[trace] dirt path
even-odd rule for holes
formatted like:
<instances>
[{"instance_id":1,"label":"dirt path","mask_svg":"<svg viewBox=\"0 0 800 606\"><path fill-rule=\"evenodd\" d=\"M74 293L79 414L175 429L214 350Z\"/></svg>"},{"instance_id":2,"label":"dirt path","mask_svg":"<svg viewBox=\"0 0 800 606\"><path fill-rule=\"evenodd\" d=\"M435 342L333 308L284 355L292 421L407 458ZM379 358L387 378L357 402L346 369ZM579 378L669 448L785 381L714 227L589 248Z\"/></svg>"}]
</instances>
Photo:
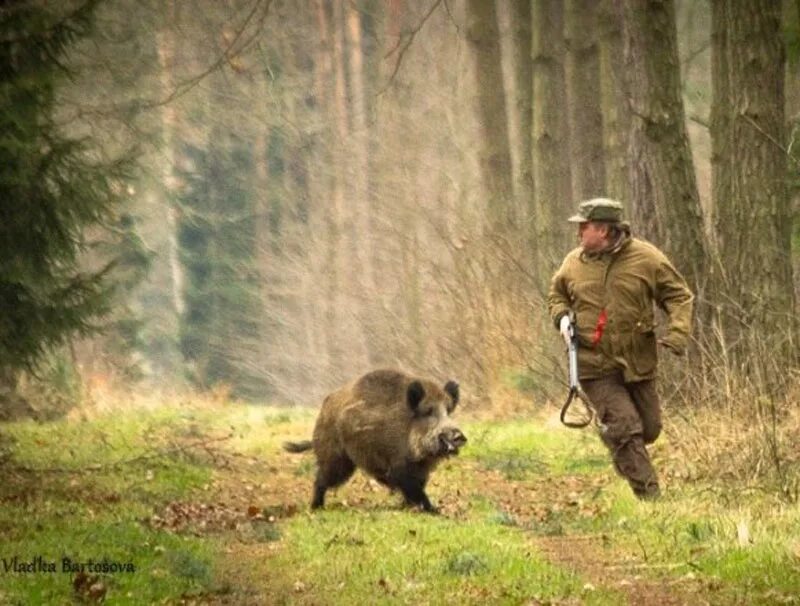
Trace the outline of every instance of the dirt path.
<instances>
[{"instance_id":1,"label":"dirt path","mask_svg":"<svg viewBox=\"0 0 800 606\"><path fill-rule=\"evenodd\" d=\"M442 474L432 476L430 490L445 517L468 520L468 503L478 496L488 499L515 525L527 531L538 551L554 564L573 571L586 581L586 590L606 588L623 592L628 604L699 605L710 603L702 597L702 586L690 577L657 578L659 572L668 572L648 563L645 554L628 551L606 535L576 535L565 532L560 523L579 517L595 516L603 505L595 496L614 478L580 476L536 477L529 481L512 481L498 471L488 470L473 462L463 460L454 464L446 477ZM281 540L262 540L273 522L299 515L308 515L306 504L311 493L307 475L298 477L298 458L280 457L270 464L243 457L232 459L216 472L214 480L207 488L208 499L190 503L172 503L151 522L179 532L225 533L228 557L219 563L218 575L224 580L220 593L187 602L197 604L270 604L267 589L278 580L270 580L269 557L284 547ZM355 509L396 507L399 501L377 483L357 473L351 482L331 495L331 504ZM457 491L451 490L455 475Z\"/></svg>"},{"instance_id":2,"label":"dirt path","mask_svg":"<svg viewBox=\"0 0 800 606\"><path fill-rule=\"evenodd\" d=\"M576 535L565 532L560 522L581 517L587 518L600 513L603 506L594 497L615 479L610 475L597 477L577 476L537 477L529 481L513 481L496 471L484 469L472 463L466 471L481 478L480 494L489 498L519 526L531 531L533 542L544 557L558 566L574 571L592 587L614 589L626 595L628 603L632 605L646 604L673 606L684 605L701 606L710 602L702 596L702 586L694 580L693 575L665 580L654 579L664 568L646 562L646 553L630 551L615 543L611 537L601 534ZM459 515L458 506L449 498L443 508L449 515Z\"/></svg>"}]
</instances>

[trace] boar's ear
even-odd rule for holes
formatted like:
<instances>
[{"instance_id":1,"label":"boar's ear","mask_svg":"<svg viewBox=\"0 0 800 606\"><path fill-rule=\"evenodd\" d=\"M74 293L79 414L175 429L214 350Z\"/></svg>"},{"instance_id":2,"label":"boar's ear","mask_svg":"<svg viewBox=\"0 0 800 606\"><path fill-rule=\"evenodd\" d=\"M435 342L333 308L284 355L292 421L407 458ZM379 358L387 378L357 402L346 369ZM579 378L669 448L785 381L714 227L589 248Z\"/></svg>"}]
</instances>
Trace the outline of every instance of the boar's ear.
<instances>
[{"instance_id":1,"label":"boar's ear","mask_svg":"<svg viewBox=\"0 0 800 606\"><path fill-rule=\"evenodd\" d=\"M422 385L418 380L414 380L409 385L407 389L407 402L412 411L416 411L420 403L425 396L425 391Z\"/></svg>"},{"instance_id":2,"label":"boar's ear","mask_svg":"<svg viewBox=\"0 0 800 606\"><path fill-rule=\"evenodd\" d=\"M452 404L446 408L448 408L448 412L452 412L455 408L459 401L459 385L456 381L450 380L444 386L445 391L452 399Z\"/></svg>"}]
</instances>

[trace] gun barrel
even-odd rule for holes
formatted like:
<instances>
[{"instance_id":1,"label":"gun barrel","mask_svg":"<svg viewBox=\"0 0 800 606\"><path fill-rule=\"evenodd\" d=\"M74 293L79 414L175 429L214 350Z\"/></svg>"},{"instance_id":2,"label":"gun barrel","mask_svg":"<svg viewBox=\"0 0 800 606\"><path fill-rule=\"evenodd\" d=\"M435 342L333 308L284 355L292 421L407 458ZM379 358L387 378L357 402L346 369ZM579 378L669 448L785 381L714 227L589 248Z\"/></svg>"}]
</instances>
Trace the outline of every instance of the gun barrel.
<instances>
[{"instance_id":1,"label":"gun barrel","mask_svg":"<svg viewBox=\"0 0 800 606\"><path fill-rule=\"evenodd\" d=\"M569 350L569 380L570 388L575 388L579 387L578 370L578 357L576 344L573 341L570 345Z\"/></svg>"}]
</instances>

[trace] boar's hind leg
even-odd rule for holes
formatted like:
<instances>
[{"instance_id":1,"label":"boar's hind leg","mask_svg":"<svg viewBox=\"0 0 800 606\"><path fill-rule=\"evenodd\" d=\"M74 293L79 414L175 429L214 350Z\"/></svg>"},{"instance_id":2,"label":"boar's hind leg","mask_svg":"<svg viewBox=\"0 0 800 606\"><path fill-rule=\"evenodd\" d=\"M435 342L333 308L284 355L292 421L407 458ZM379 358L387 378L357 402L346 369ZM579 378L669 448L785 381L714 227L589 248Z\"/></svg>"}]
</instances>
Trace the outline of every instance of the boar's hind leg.
<instances>
[{"instance_id":1,"label":"boar's hind leg","mask_svg":"<svg viewBox=\"0 0 800 606\"><path fill-rule=\"evenodd\" d=\"M356 467L350 458L343 454L330 461L326 461L324 464L320 463L314 485L314 492L311 507L315 509L323 506L325 494L328 488L336 487L344 483L351 477Z\"/></svg>"}]
</instances>

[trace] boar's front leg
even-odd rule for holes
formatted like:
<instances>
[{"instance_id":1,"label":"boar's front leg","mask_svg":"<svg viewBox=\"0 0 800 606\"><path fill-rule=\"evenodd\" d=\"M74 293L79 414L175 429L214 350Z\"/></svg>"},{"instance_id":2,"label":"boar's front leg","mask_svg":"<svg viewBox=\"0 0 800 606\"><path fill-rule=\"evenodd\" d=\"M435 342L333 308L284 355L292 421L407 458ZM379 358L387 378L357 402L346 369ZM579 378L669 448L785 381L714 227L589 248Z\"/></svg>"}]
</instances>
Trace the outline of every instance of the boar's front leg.
<instances>
[{"instance_id":1,"label":"boar's front leg","mask_svg":"<svg viewBox=\"0 0 800 606\"><path fill-rule=\"evenodd\" d=\"M426 478L421 478L412 474L405 473L395 478L394 484L399 488L408 504L421 507L425 512L432 513L438 513L438 511L431 503L425 491Z\"/></svg>"}]
</instances>

